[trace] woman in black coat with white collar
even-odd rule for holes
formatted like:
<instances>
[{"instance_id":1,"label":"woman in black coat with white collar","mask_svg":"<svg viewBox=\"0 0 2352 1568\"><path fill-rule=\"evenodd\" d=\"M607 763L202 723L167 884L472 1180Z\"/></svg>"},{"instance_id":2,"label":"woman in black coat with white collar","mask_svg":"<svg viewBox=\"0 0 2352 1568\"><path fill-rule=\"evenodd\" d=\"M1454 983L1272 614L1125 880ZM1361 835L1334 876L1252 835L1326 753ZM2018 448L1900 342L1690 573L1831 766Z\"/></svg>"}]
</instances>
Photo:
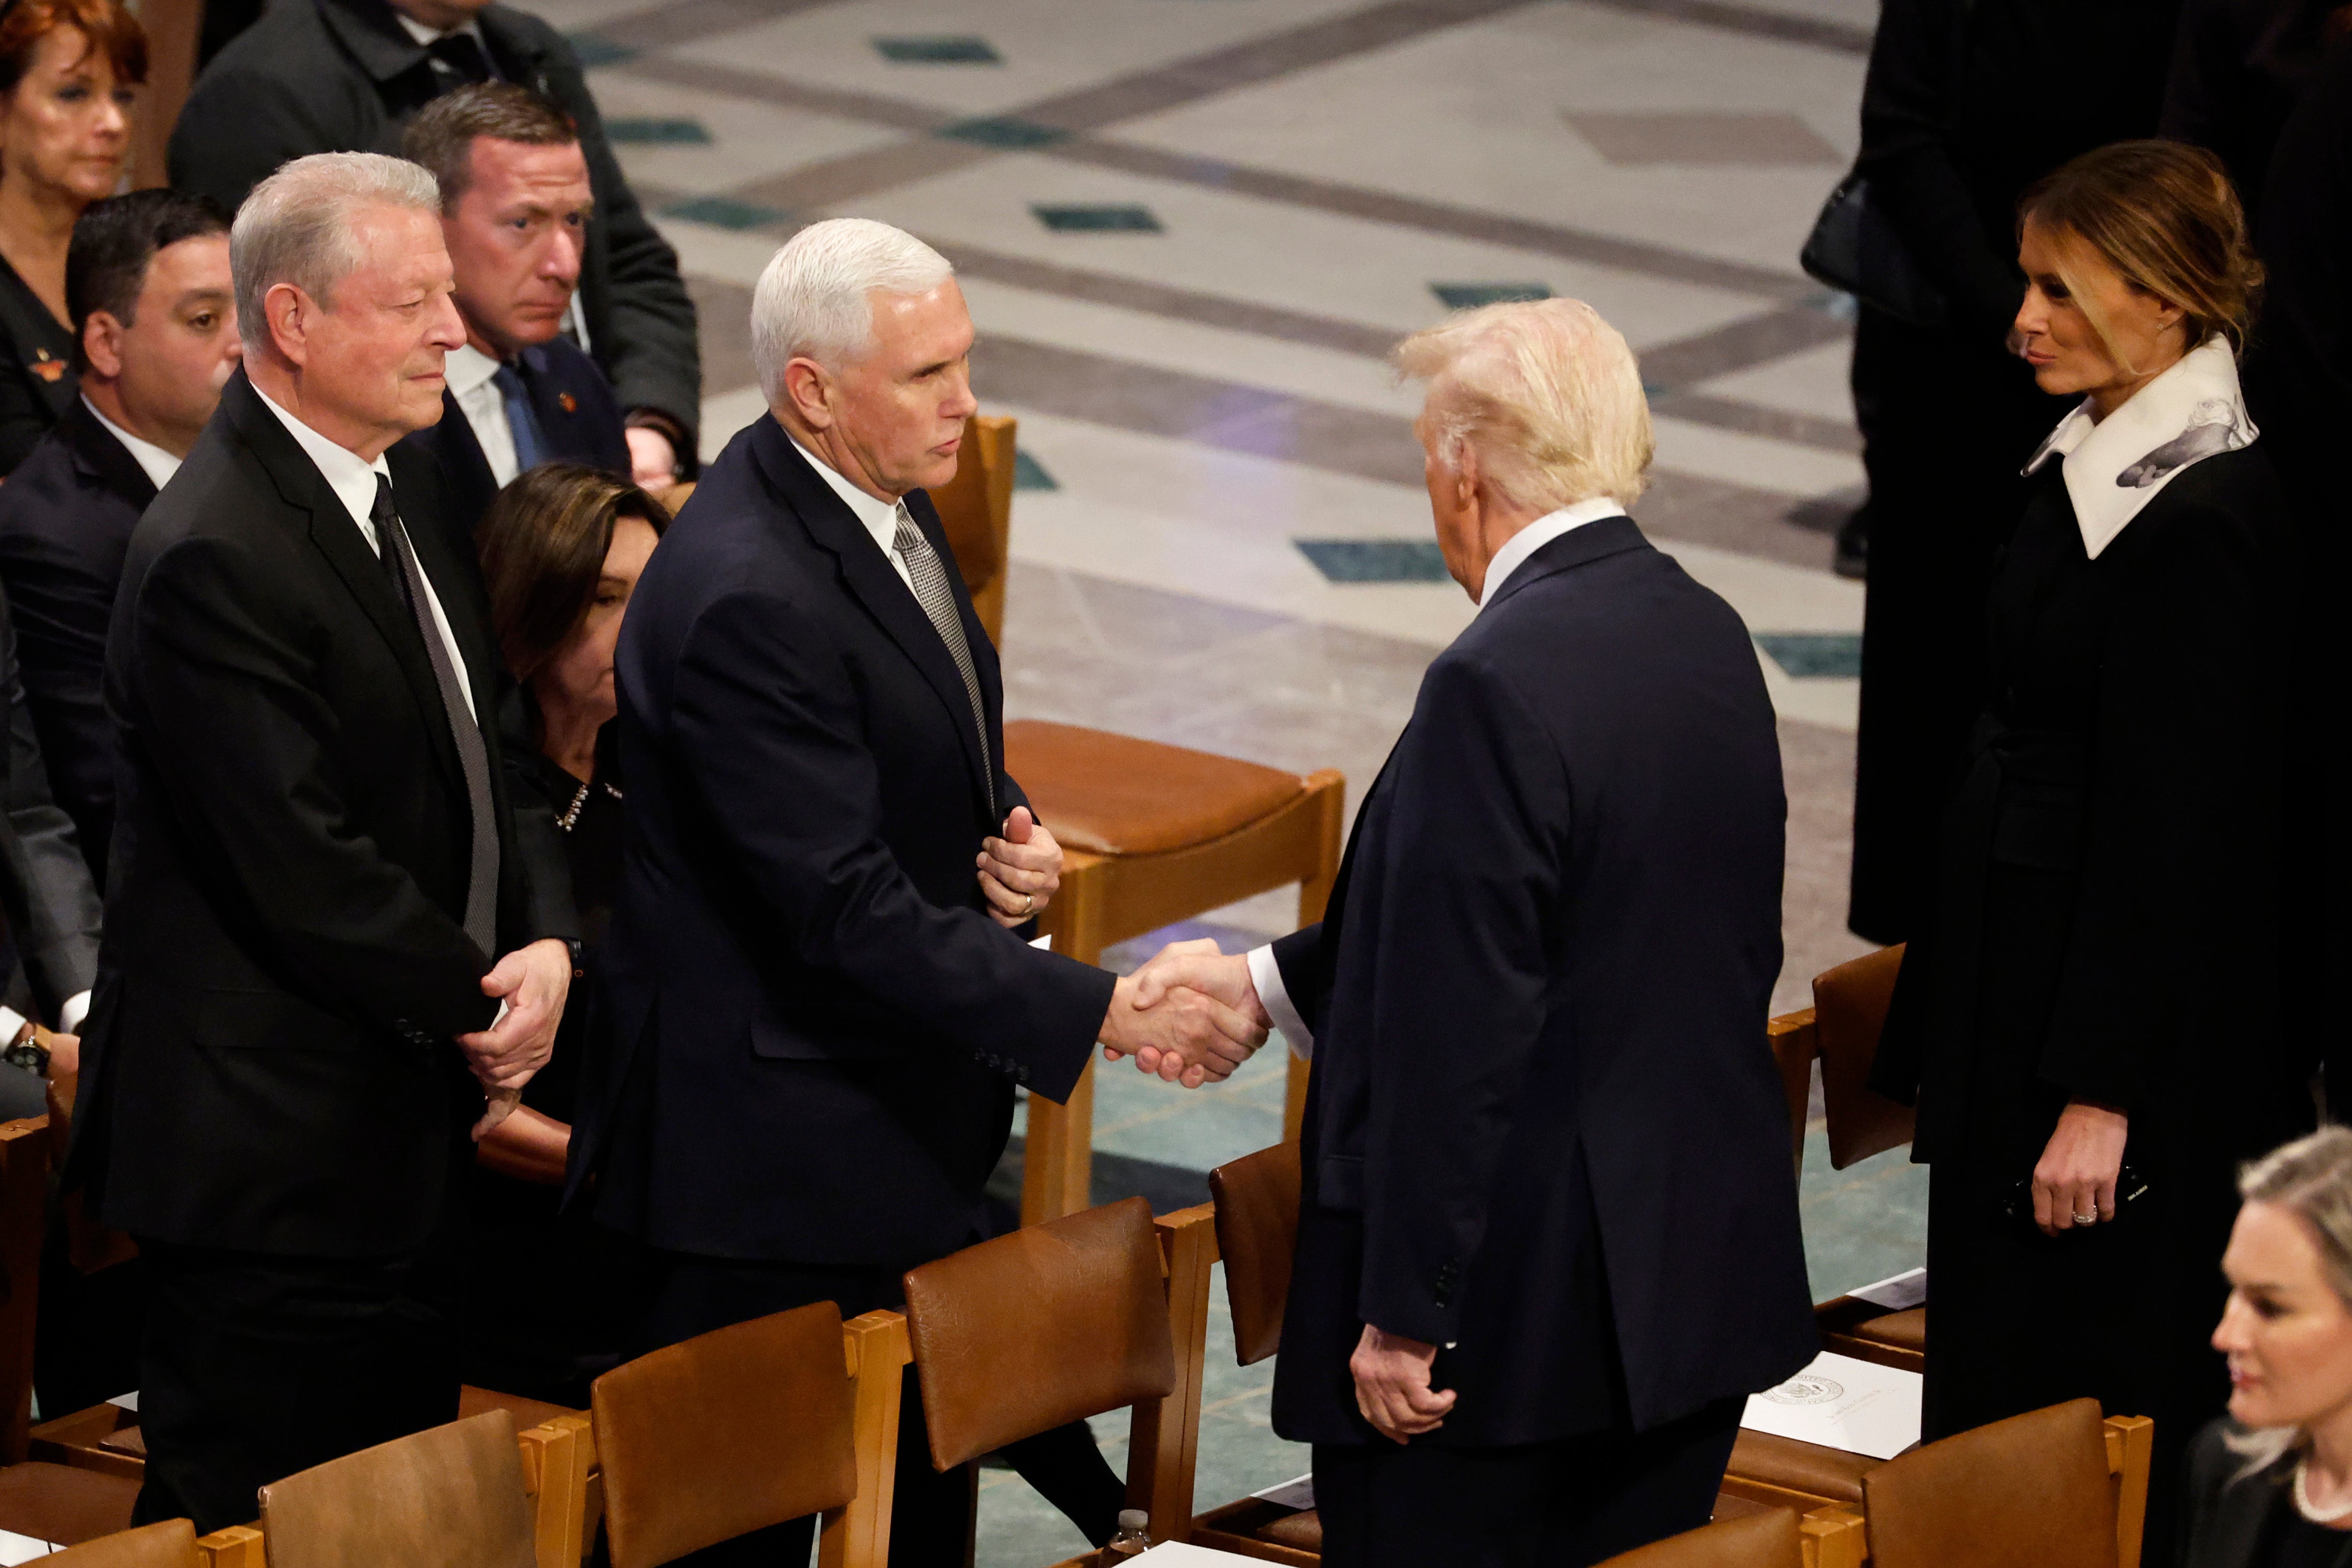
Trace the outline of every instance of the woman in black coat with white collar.
<instances>
[{"instance_id":1,"label":"woman in black coat with white collar","mask_svg":"<svg viewBox=\"0 0 2352 1568\"><path fill-rule=\"evenodd\" d=\"M2235 1166L2312 1126L2311 1052L2276 1030L2284 642L2289 600L2284 504L2239 393L2235 366L2259 277L2234 195L2212 154L2173 143L2126 142L2083 155L2021 203L2021 262L2029 280L2016 335L2044 391L2083 397L2028 464L2030 502L1998 567L1990 612L1990 700L1978 723L1969 769L1947 817L1931 925L1907 951L1876 1074L1880 1088L1920 1107L1915 1158L1933 1164L1927 1253L1935 1299L1927 1354L1925 1435L1931 1438L2073 1397L2096 1396L2109 1414L2154 1416L2158 1476L2175 1476L2189 1436L2221 1410L2227 1383L2206 1341L2222 1303L2215 1270L2236 1206ZM2150 1560L2169 1558L2177 1488L2154 1488Z\"/></svg>"},{"instance_id":2,"label":"woman in black coat with white collar","mask_svg":"<svg viewBox=\"0 0 2352 1568\"><path fill-rule=\"evenodd\" d=\"M2181 1568L2352 1568L2352 1130L2332 1126L2286 1146L2248 1170L2240 1185L2244 1199L2222 1263L2231 1293L2212 1344L2226 1354L2231 1390L2228 1417L2214 1422L2195 1438L2187 1479L2187 1519Z\"/></svg>"}]
</instances>

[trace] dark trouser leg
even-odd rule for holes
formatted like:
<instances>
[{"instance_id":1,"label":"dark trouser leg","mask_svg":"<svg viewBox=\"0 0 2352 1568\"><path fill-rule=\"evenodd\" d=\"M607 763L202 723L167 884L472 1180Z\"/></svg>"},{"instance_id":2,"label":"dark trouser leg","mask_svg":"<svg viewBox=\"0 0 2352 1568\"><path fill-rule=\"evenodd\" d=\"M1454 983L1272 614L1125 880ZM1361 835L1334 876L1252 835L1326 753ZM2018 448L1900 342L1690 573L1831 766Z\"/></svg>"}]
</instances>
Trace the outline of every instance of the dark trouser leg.
<instances>
[{"instance_id":1,"label":"dark trouser leg","mask_svg":"<svg viewBox=\"0 0 2352 1568\"><path fill-rule=\"evenodd\" d=\"M1504 1448L1444 1448L1421 1440L1409 1445L1316 1446L1313 1458L1318 1509L1323 1522L1325 1568L1408 1568L1438 1562L1476 1568L1579 1568L1706 1522L1729 1456L1744 1401L1732 1398L1646 1433L1614 1431L1546 1443Z\"/></svg>"},{"instance_id":2,"label":"dark trouser leg","mask_svg":"<svg viewBox=\"0 0 2352 1568\"><path fill-rule=\"evenodd\" d=\"M877 1269L844 1269L718 1260L672 1254L658 1260L659 1281L635 1347L639 1354L715 1329L823 1301L835 1301L845 1320L865 1312L899 1306L898 1270ZM968 1465L940 1474L932 1468L916 1373L910 1365L905 1375L891 1530L890 1568L963 1568L971 1530L971 1479ZM801 1568L807 1561L816 1521L804 1517L678 1559L692 1568Z\"/></svg>"},{"instance_id":3,"label":"dark trouser leg","mask_svg":"<svg viewBox=\"0 0 2352 1568\"><path fill-rule=\"evenodd\" d=\"M1103 1457L1087 1424L1080 1420L1005 1447L1003 1456L1019 1475L1059 1511L1097 1547L1107 1543L1117 1531L1118 1513L1126 1506L1126 1485Z\"/></svg>"},{"instance_id":4,"label":"dark trouser leg","mask_svg":"<svg viewBox=\"0 0 2352 1568\"><path fill-rule=\"evenodd\" d=\"M141 1423L148 1448L146 1477L134 1517L142 1522L186 1515L204 1532L255 1520L260 1486L349 1453L456 1419L459 1387L442 1266L421 1254L362 1261L267 1257L178 1247L141 1239L150 1298L142 1354Z\"/></svg>"}]
</instances>

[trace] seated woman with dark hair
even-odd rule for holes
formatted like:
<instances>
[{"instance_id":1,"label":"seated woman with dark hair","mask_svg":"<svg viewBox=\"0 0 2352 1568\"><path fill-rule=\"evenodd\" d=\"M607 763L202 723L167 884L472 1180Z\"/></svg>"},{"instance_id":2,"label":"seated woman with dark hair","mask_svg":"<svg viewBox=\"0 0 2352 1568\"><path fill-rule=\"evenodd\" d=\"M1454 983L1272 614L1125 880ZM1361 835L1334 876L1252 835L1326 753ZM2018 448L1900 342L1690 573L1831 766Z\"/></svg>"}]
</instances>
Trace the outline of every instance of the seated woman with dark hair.
<instances>
[{"instance_id":1,"label":"seated woman with dark hair","mask_svg":"<svg viewBox=\"0 0 2352 1568\"><path fill-rule=\"evenodd\" d=\"M479 1145L464 1322L465 1380L475 1385L584 1408L591 1379L619 1362L631 1256L618 1241L557 1213L596 954L609 920L620 870L623 796L609 725L616 710L613 661L624 614L637 579L667 525L669 514L645 491L598 468L551 463L524 473L501 491L480 524L478 540L500 647L522 690L538 750L508 753L509 786L519 804L544 800L562 833L583 936L581 968L548 1065L525 1088L522 1105Z\"/></svg>"}]
</instances>

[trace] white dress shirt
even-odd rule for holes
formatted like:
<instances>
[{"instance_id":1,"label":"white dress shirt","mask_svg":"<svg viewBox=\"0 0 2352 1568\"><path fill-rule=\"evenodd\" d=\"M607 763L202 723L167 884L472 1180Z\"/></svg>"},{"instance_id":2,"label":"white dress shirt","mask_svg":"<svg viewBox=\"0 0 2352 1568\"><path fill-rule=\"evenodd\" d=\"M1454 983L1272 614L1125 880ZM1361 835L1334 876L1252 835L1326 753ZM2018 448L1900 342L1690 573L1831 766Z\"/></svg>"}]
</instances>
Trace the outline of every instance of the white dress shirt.
<instances>
[{"instance_id":1,"label":"white dress shirt","mask_svg":"<svg viewBox=\"0 0 2352 1568\"><path fill-rule=\"evenodd\" d=\"M495 75L498 68L477 21L470 18L457 27L445 29L432 27L395 10L395 19L406 34L420 47L427 47L443 37L462 35L472 38Z\"/></svg>"},{"instance_id":2,"label":"white dress shirt","mask_svg":"<svg viewBox=\"0 0 2352 1568\"><path fill-rule=\"evenodd\" d=\"M893 547L900 504L878 499L857 487L793 436L793 444L818 474L843 500L874 540L902 582L913 592L910 570L902 556Z\"/></svg>"},{"instance_id":3,"label":"white dress shirt","mask_svg":"<svg viewBox=\"0 0 2352 1568\"><path fill-rule=\"evenodd\" d=\"M468 424L499 486L503 487L518 476L520 465L503 392L493 380L500 367L499 362L468 344L447 352L445 361L446 382Z\"/></svg>"},{"instance_id":4,"label":"white dress shirt","mask_svg":"<svg viewBox=\"0 0 2352 1568\"><path fill-rule=\"evenodd\" d=\"M1580 526L1606 517L1624 515L1623 507L1612 498L1599 497L1556 510L1529 523L1506 541L1488 562L1479 602L1481 612L1494 601L1506 581L1540 549ZM1271 944L1252 949L1247 956L1250 974L1259 999L1272 1021L1301 1060L1311 1060L1313 1039L1287 993Z\"/></svg>"},{"instance_id":5,"label":"white dress shirt","mask_svg":"<svg viewBox=\"0 0 2352 1568\"><path fill-rule=\"evenodd\" d=\"M289 413L256 386L256 393L301 446L351 516L370 550L381 559L383 549L372 516L378 475L389 478L389 466L380 455L372 464L338 444ZM419 569L420 586L471 716L478 721L467 664L429 578Z\"/></svg>"},{"instance_id":6,"label":"white dress shirt","mask_svg":"<svg viewBox=\"0 0 2352 1568\"><path fill-rule=\"evenodd\" d=\"M85 395L81 400L88 410L127 450L160 492L181 466L182 459L159 446L131 434L110 420Z\"/></svg>"}]
</instances>

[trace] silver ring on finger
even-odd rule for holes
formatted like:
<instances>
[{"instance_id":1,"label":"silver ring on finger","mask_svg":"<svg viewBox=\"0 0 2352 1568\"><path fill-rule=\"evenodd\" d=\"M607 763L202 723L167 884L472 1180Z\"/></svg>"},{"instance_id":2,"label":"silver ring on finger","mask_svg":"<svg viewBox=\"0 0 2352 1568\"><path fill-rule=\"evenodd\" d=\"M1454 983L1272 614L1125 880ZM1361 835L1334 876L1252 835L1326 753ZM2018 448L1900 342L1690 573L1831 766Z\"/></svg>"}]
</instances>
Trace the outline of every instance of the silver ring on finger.
<instances>
[{"instance_id":1,"label":"silver ring on finger","mask_svg":"<svg viewBox=\"0 0 2352 1568\"><path fill-rule=\"evenodd\" d=\"M1021 913L1024 918L1034 913L1034 894L1024 894L1024 907Z\"/></svg>"},{"instance_id":2,"label":"silver ring on finger","mask_svg":"<svg viewBox=\"0 0 2352 1568\"><path fill-rule=\"evenodd\" d=\"M2072 1219L2075 1225L2087 1227L2096 1223L2098 1218L2095 1213L2088 1215L2077 1212L2072 1215Z\"/></svg>"}]
</instances>

